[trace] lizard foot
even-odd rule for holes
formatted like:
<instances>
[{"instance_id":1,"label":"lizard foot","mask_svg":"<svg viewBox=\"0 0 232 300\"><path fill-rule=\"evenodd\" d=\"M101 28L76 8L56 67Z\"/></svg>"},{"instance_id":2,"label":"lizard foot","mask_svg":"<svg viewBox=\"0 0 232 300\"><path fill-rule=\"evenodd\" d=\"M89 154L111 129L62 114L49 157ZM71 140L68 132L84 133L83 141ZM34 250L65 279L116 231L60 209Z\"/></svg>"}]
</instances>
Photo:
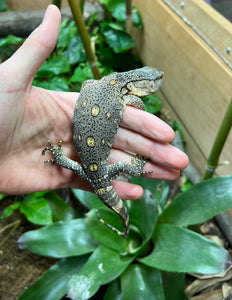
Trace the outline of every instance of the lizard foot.
<instances>
[{"instance_id":1,"label":"lizard foot","mask_svg":"<svg viewBox=\"0 0 232 300\"><path fill-rule=\"evenodd\" d=\"M50 141L49 139L48 142L48 143L50 147L45 147L42 151L42 153L44 156L46 151L50 151L53 155L54 157L53 159L45 160L44 163L56 162L57 160L56 158L64 155L63 153L62 144L62 140L60 140L57 149Z\"/></svg>"},{"instance_id":2,"label":"lizard foot","mask_svg":"<svg viewBox=\"0 0 232 300\"><path fill-rule=\"evenodd\" d=\"M145 174L153 173L153 171L143 171L143 168L146 163L148 160L149 159L145 159L142 155L136 155L135 160L133 157L131 161L132 161L132 166L137 169L138 173L140 173L140 175Z\"/></svg>"}]
</instances>

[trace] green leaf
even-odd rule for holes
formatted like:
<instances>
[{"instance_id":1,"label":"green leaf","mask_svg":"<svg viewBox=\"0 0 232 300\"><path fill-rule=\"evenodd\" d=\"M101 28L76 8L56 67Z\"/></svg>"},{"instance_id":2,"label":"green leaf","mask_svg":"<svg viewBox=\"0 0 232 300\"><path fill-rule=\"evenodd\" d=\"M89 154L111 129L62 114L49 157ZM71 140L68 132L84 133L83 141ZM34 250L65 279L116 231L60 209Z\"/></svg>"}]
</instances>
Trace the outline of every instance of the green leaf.
<instances>
[{"instance_id":1,"label":"green leaf","mask_svg":"<svg viewBox=\"0 0 232 300\"><path fill-rule=\"evenodd\" d=\"M0 12L7 11L8 7L6 3L8 0L1 0L0 3Z\"/></svg>"},{"instance_id":2,"label":"green leaf","mask_svg":"<svg viewBox=\"0 0 232 300\"><path fill-rule=\"evenodd\" d=\"M36 76L38 77L38 76L57 75L67 73L69 73L70 69L70 65L68 60L66 56L62 55L63 56L55 57L54 57L44 62L43 64L38 71Z\"/></svg>"},{"instance_id":3,"label":"green leaf","mask_svg":"<svg viewBox=\"0 0 232 300\"><path fill-rule=\"evenodd\" d=\"M24 42L24 39L13 35L9 35L5 38L0 39L0 47L5 47L3 46L14 44L18 44L22 42L23 40Z\"/></svg>"},{"instance_id":4,"label":"green leaf","mask_svg":"<svg viewBox=\"0 0 232 300\"><path fill-rule=\"evenodd\" d=\"M95 210L91 210L87 215L86 222L85 221L86 227L86 228L91 235L100 243L117 251L123 254L127 253L128 244L129 240L124 238L120 236L105 225L100 222L96 215ZM106 208L102 209L99 209L98 212L101 218L106 222L113 226L122 230L122 223L120 218L113 212ZM119 226L117 225L121 225L121 229Z\"/></svg>"},{"instance_id":5,"label":"green leaf","mask_svg":"<svg viewBox=\"0 0 232 300\"><path fill-rule=\"evenodd\" d=\"M145 190L149 190L152 194L156 201L162 209L165 206L168 199L169 191L170 191L169 186L169 182L162 180L153 180L143 177L132 177L130 181L132 183L140 185Z\"/></svg>"},{"instance_id":6,"label":"green leaf","mask_svg":"<svg viewBox=\"0 0 232 300\"><path fill-rule=\"evenodd\" d=\"M75 35L77 35L77 27L75 26L75 22L73 21L69 22L67 19L62 22L58 39L57 46L58 49L63 49L67 48L70 42Z\"/></svg>"},{"instance_id":7,"label":"green leaf","mask_svg":"<svg viewBox=\"0 0 232 300\"><path fill-rule=\"evenodd\" d=\"M125 19L126 10L125 1L123 0L100 0L99 2L105 5L106 7L110 12L115 19L119 21L125 21L126 17Z\"/></svg>"},{"instance_id":8,"label":"green leaf","mask_svg":"<svg viewBox=\"0 0 232 300\"><path fill-rule=\"evenodd\" d=\"M92 79L93 78L93 74L91 69L89 65L90 64L80 64L74 71L74 73L70 79L70 82L78 82L82 83L86 80L88 79Z\"/></svg>"},{"instance_id":9,"label":"green leaf","mask_svg":"<svg viewBox=\"0 0 232 300\"><path fill-rule=\"evenodd\" d=\"M165 296L165 299L180 300L184 300L186 299L184 291L185 287L185 274L183 273L167 272L163 271L162 274L162 279Z\"/></svg>"},{"instance_id":10,"label":"green leaf","mask_svg":"<svg viewBox=\"0 0 232 300\"><path fill-rule=\"evenodd\" d=\"M19 300L37 299L44 300L59 300L67 294L67 284L69 280L71 275L73 275L81 269L86 261L88 257L87 255L83 256L73 257L63 259L48 270L44 273L38 281L27 289L18 299Z\"/></svg>"},{"instance_id":11,"label":"green leaf","mask_svg":"<svg viewBox=\"0 0 232 300\"><path fill-rule=\"evenodd\" d=\"M66 79L57 77L53 77L50 81L36 81L32 84L34 84L39 87L50 90L61 91L70 91L68 84L68 81Z\"/></svg>"},{"instance_id":12,"label":"green leaf","mask_svg":"<svg viewBox=\"0 0 232 300\"><path fill-rule=\"evenodd\" d=\"M130 300L143 300L147 299L152 300L165 300L164 294L161 277L161 272L155 269L139 264L132 264L125 270L121 276L121 284L123 296L123 299Z\"/></svg>"},{"instance_id":13,"label":"green leaf","mask_svg":"<svg viewBox=\"0 0 232 300\"><path fill-rule=\"evenodd\" d=\"M150 255L138 260L141 262L151 267L166 271L174 272L193 273L201 273L210 274L222 272L231 264L230 256L226 250L217 244L207 239L202 236L187 229L168 224L162 224L156 226L154 241L155 245L154 249Z\"/></svg>"},{"instance_id":14,"label":"green leaf","mask_svg":"<svg viewBox=\"0 0 232 300\"><path fill-rule=\"evenodd\" d=\"M58 222L40 229L27 232L21 236L18 242L20 249L26 249L34 253L46 256L55 257L64 257L77 255L81 255L92 252L96 248L97 242L87 233L83 219L74 219L76 220L62 221Z\"/></svg>"},{"instance_id":15,"label":"green leaf","mask_svg":"<svg viewBox=\"0 0 232 300\"><path fill-rule=\"evenodd\" d=\"M6 207L3 212L1 218L3 220L8 217L12 215L13 212L19 208L21 203L20 202L16 202Z\"/></svg>"},{"instance_id":16,"label":"green leaf","mask_svg":"<svg viewBox=\"0 0 232 300\"><path fill-rule=\"evenodd\" d=\"M0 194L0 201L4 199L4 198L8 196L4 194Z\"/></svg>"},{"instance_id":17,"label":"green leaf","mask_svg":"<svg viewBox=\"0 0 232 300\"><path fill-rule=\"evenodd\" d=\"M139 12L135 6L133 4L132 6L132 21L134 26L141 29L143 28L143 25L140 13Z\"/></svg>"},{"instance_id":18,"label":"green leaf","mask_svg":"<svg viewBox=\"0 0 232 300\"><path fill-rule=\"evenodd\" d=\"M62 220L64 221L72 219L78 217L78 213L71 207L67 204L65 202L61 197L54 192L48 192L45 197L52 211L53 217L53 221L58 221Z\"/></svg>"},{"instance_id":19,"label":"green leaf","mask_svg":"<svg viewBox=\"0 0 232 300\"><path fill-rule=\"evenodd\" d=\"M158 209L157 204L155 199L152 195L150 191L146 190L145 191L143 196L141 199L134 201L130 201L129 213L130 217L130 223L137 227L142 233L145 237L144 240L147 241L150 239L153 233L158 216Z\"/></svg>"},{"instance_id":20,"label":"green leaf","mask_svg":"<svg viewBox=\"0 0 232 300\"><path fill-rule=\"evenodd\" d=\"M232 208L232 175L210 179L195 185L184 192L180 194L172 200L171 204L167 207L159 218L159 222L166 223L173 223L180 226L186 226L201 223L228 209Z\"/></svg>"},{"instance_id":21,"label":"green leaf","mask_svg":"<svg viewBox=\"0 0 232 300\"><path fill-rule=\"evenodd\" d=\"M113 250L102 245L100 245L94 252L90 257L87 262L82 269L77 275L72 276L69 282L68 287L68 296L72 299L88 299L97 292L100 286L110 282L119 276L132 261L135 258L132 256L122 256L117 252Z\"/></svg>"},{"instance_id":22,"label":"green leaf","mask_svg":"<svg viewBox=\"0 0 232 300\"><path fill-rule=\"evenodd\" d=\"M110 1L108 5L107 6L109 10L110 10L112 15L117 21L124 22L126 21L126 6L125 1L120 1L116 0L118 1ZM119 3L120 2L122 3Z\"/></svg>"},{"instance_id":23,"label":"green leaf","mask_svg":"<svg viewBox=\"0 0 232 300\"><path fill-rule=\"evenodd\" d=\"M125 22L126 20L126 5L124 0L100 0L101 3L105 5L115 19L120 22ZM133 25L139 28L141 28L143 27L140 15L135 6L133 4L132 9L132 19Z\"/></svg>"},{"instance_id":24,"label":"green leaf","mask_svg":"<svg viewBox=\"0 0 232 300\"><path fill-rule=\"evenodd\" d=\"M86 60L85 52L81 40L80 36L76 36L72 38L67 48L63 53L67 58L70 64L75 64L79 62L82 62Z\"/></svg>"},{"instance_id":25,"label":"green leaf","mask_svg":"<svg viewBox=\"0 0 232 300\"><path fill-rule=\"evenodd\" d=\"M119 279L117 279L109 283L106 291L104 295L104 296L103 300L123 300L122 295Z\"/></svg>"},{"instance_id":26,"label":"green leaf","mask_svg":"<svg viewBox=\"0 0 232 300\"><path fill-rule=\"evenodd\" d=\"M35 198L32 193L31 195L26 196L26 198L21 203L19 208L20 208L21 213L23 213L29 221L35 224L42 225L52 224L52 213L47 201L43 198Z\"/></svg>"},{"instance_id":27,"label":"green leaf","mask_svg":"<svg viewBox=\"0 0 232 300\"><path fill-rule=\"evenodd\" d=\"M134 42L130 35L123 31L113 29L113 28L108 27L103 30L103 34L105 37L109 45L113 50L116 53L121 53L126 51L130 49L134 46Z\"/></svg>"},{"instance_id":28,"label":"green leaf","mask_svg":"<svg viewBox=\"0 0 232 300\"><path fill-rule=\"evenodd\" d=\"M77 198L83 205L89 209L95 208L98 209L104 209L105 207L105 206L96 195L90 192L85 191L77 189L74 189L72 190L74 194Z\"/></svg>"},{"instance_id":29,"label":"green leaf","mask_svg":"<svg viewBox=\"0 0 232 300\"><path fill-rule=\"evenodd\" d=\"M152 114L156 114L161 111L162 107L161 100L156 96L152 94L148 96L143 98L144 103L146 108L146 111Z\"/></svg>"}]
</instances>

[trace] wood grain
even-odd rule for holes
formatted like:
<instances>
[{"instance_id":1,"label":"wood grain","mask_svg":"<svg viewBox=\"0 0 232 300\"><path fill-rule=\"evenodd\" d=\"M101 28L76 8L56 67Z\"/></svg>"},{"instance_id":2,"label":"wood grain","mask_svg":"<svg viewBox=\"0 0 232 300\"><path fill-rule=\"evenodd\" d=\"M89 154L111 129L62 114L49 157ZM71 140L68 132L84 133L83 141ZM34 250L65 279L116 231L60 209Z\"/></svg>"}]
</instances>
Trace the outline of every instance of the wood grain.
<instances>
[{"instance_id":1,"label":"wood grain","mask_svg":"<svg viewBox=\"0 0 232 300\"><path fill-rule=\"evenodd\" d=\"M187 151L190 156L192 162L197 166L200 171L203 171L206 159L213 143L215 136L232 95L232 71L221 59L193 29L189 26L161 0L134 0L134 3L140 12L145 28L141 31L133 29L130 30L136 42L136 50L143 61L145 65L154 66L165 72L164 83L160 95L165 107L170 110L174 118L181 122L184 129L187 142ZM226 54L225 47L231 44L232 27L230 22L225 19L214 10L202 1L190 1L185 1L185 5L183 9L180 8L180 1L169 1L176 4L179 10L201 31L214 46L224 52L223 54L227 55L231 62L231 54ZM232 135L231 133L221 156L221 161L228 161L232 162ZM217 170L219 174L226 174L231 173L232 168L232 164L220 166Z\"/></svg>"}]
</instances>

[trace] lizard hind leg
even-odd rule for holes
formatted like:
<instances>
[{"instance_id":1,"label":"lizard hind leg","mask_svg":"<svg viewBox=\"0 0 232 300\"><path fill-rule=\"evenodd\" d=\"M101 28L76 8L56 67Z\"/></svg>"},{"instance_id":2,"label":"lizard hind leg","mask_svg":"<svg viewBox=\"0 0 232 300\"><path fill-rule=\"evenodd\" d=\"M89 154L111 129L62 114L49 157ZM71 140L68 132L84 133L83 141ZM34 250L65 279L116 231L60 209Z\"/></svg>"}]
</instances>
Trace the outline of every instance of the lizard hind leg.
<instances>
[{"instance_id":1,"label":"lizard hind leg","mask_svg":"<svg viewBox=\"0 0 232 300\"><path fill-rule=\"evenodd\" d=\"M121 219L123 224L124 230L123 232L117 229L111 225L105 222L99 215L98 211L96 209L96 214L101 223L102 223L115 232L120 236L127 238L127 237L129 233L129 216L126 208L122 201L116 193L112 187L111 188L110 192L103 194L105 195L100 195L97 193L102 202L118 215Z\"/></svg>"}]
</instances>

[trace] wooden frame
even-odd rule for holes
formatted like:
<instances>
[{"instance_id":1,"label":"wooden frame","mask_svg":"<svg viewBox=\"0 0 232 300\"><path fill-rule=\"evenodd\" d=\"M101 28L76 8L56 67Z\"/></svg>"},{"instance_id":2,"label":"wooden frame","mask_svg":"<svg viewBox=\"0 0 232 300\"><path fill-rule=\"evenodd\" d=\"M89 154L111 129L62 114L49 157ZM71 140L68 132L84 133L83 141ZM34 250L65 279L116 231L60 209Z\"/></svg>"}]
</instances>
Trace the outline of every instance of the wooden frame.
<instances>
[{"instance_id":1,"label":"wooden frame","mask_svg":"<svg viewBox=\"0 0 232 300\"><path fill-rule=\"evenodd\" d=\"M165 108L170 111L173 119L177 120L182 124L187 142L186 150L191 160L202 173L216 134L232 96L232 70L229 65L232 64L232 24L203 1L195 0L182 1L172 0L134 0L133 2L141 14L144 25L144 30L129 29L136 42L136 51L145 65L153 66L165 72L164 83L161 90L158 94L162 100ZM219 175L232 173L232 134L231 132L220 159L222 165L216 170ZM228 63L223 62L222 56ZM230 164L223 163L230 162Z\"/></svg>"}]
</instances>

